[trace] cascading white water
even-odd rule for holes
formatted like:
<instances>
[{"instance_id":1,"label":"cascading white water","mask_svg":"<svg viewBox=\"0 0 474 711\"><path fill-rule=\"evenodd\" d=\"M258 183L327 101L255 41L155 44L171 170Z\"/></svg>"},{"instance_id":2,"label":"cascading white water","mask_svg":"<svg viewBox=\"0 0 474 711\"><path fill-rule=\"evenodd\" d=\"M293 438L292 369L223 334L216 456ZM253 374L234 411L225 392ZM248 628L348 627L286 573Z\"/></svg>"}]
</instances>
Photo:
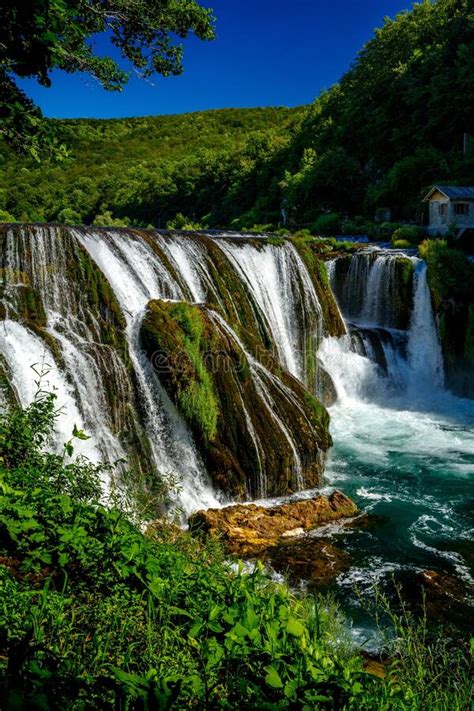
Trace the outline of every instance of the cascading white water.
<instances>
[{"instance_id":1,"label":"cascading white water","mask_svg":"<svg viewBox=\"0 0 474 711\"><path fill-rule=\"evenodd\" d=\"M63 453L62 445L71 438L73 424L81 429L85 428L85 423L76 403L76 394L73 387L68 383L64 373L55 363L54 357L41 339L18 322L7 319L0 324L0 336L1 352L8 368L10 383L21 404L25 406L32 402L39 388L45 391L52 392L57 396L58 414L55 424L57 437L54 443L57 453ZM85 441L74 442L75 451L97 461L101 455L93 438Z\"/></svg>"},{"instance_id":2,"label":"cascading white water","mask_svg":"<svg viewBox=\"0 0 474 711\"><path fill-rule=\"evenodd\" d=\"M414 302L409 331L408 346L408 359L410 366L410 388L424 388L431 392L441 390L444 385L443 357L434 315L431 303L431 298L427 281L427 267L424 261L418 259L414 276Z\"/></svg>"},{"instance_id":3,"label":"cascading white water","mask_svg":"<svg viewBox=\"0 0 474 711\"><path fill-rule=\"evenodd\" d=\"M225 253L250 291L269 325L269 329L280 361L285 368L302 382L306 383L306 354L311 340L315 351L318 346L322 331L321 307L307 269L293 246L289 244L278 247L271 245L263 245L258 249L247 244L222 240L217 243Z\"/></svg>"},{"instance_id":4,"label":"cascading white water","mask_svg":"<svg viewBox=\"0 0 474 711\"><path fill-rule=\"evenodd\" d=\"M189 290L191 295L191 299L196 302L202 302L206 301L206 295L211 291L216 294L213 283L209 276L205 261L205 255L202 246L180 235L176 235L171 239L161 239L160 245L165 253L168 255L178 274L182 276L184 283Z\"/></svg>"},{"instance_id":5,"label":"cascading white water","mask_svg":"<svg viewBox=\"0 0 474 711\"><path fill-rule=\"evenodd\" d=\"M107 278L113 289L126 317L130 353L141 391L147 422L150 442L157 470L168 475L178 475L181 481L180 503L186 512L202 507L219 506L219 501L212 490L203 465L193 443L190 433L170 401L147 357L142 351L139 341L139 329L143 313L149 300L167 298L181 300L185 298L183 291L149 245L132 236L114 232L96 233L88 231L76 233L78 238ZM195 283L188 284L192 294Z\"/></svg>"}]
</instances>

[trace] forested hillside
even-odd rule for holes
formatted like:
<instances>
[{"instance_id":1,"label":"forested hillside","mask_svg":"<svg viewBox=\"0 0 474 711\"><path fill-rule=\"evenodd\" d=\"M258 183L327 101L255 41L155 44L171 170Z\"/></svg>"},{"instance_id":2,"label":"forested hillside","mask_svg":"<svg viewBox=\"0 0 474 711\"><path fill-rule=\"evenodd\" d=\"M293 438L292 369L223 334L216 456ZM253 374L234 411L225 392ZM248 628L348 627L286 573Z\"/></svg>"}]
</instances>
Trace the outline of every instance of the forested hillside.
<instances>
[{"instance_id":1,"label":"forested hillside","mask_svg":"<svg viewBox=\"0 0 474 711\"><path fill-rule=\"evenodd\" d=\"M463 155L464 134L472 133L474 112L474 14L472 0L440 0L416 4L412 10L387 21L361 51L340 83L319 97L311 107L290 110L285 108L218 111L179 116L103 121L67 121L58 123L60 138L70 147L70 157L58 165L39 165L18 157L3 146L0 173L0 210L4 210L3 219L40 220L110 224L115 218L139 225L164 226L178 214L210 226L248 227L258 223L277 225L285 214L289 225L315 225L321 231L338 231L355 232L381 208L390 208L395 220L419 219L421 192L434 181L474 184L474 142L467 140L467 151Z\"/></svg>"},{"instance_id":2,"label":"forested hillside","mask_svg":"<svg viewBox=\"0 0 474 711\"><path fill-rule=\"evenodd\" d=\"M304 114L304 109L268 108L264 109L231 109L180 115L110 120L72 120L55 122L60 139L69 147L69 157L60 163L38 163L32 158L20 157L4 144L0 147L0 210L7 211L14 219L24 221L53 221L90 224L97 216L100 223L110 222L111 217L103 214L109 211L116 218L129 218L134 224L163 226L179 212L201 219L209 212L217 215L223 195L230 191L239 176L246 174L260 156L272 154L288 144Z\"/></svg>"}]
</instances>

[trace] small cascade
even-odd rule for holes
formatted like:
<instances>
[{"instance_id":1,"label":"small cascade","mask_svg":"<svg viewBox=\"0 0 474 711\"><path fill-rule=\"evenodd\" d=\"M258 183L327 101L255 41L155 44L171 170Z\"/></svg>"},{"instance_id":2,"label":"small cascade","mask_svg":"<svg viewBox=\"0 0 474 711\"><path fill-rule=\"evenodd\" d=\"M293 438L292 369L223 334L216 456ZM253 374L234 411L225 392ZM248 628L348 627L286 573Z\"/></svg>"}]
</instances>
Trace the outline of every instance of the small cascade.
<instances>
[{"instance_id":1,"label":"small cascade","mask_svg":"<svg viewBox=\"0 0 474 711\"><path fill-rule=\"evenodd\" d=\"M328 273L332 287L344 317L352 322L364 325L374 325L386 328L402 329L407 327L411 308L413 259L398 253L392 253L375 248L364 250L332 260Z\"/></svg>"},{"instance_id":2,"label":"small cascade","mask_svg":"<svg viewBox=\"0 0 474 711\"><path fill-rule=\"evenodd\" d=\"M443 389L444 383L444 371L442 350L438 335L427 279L427 267L425 261L419 260L417 264L414 279L414 303L409 330L408 345L408 360L410 367L411 387L423 388L430 392Z\"/></svg>"},{"instance_id":3,"label":"small cascade","mask_svg":"<svg viewBox=\"0 0 474 711\"><path fill-rule=\"evenodd\" d=\"M295 249L289 243L279 247L267 244L257 248L247 244L222 240L219 245L232 263L253 296L267 322L278 357L283 366L303 383L309 385L307 357L309 353L314 354L318 347L322 336L322 321L321 308L311 279L305 266Z\"/></svg>"},{"instance_id":4,"label":"small cascade","mask_svg":"<svg viewBox=\"0 0 474 711\"><path fill-rule=\"evenodd\" d=\"M443 389L443 359L426 274L426 263L415 257L408 257L400 253L380 250L364 250L351 256L344 256L331 261L328 267L328 274L346 324L348 335L338 343L334 338L323 345L321 356L323 362L344 392L354 396L382 401L403 397L407 401L418 402L421 397ZM343 370L333 363L328 365L328 360L338 360L345 363ZM340 348L340 358L335 356Z\"/></svg>"}]
</instances>

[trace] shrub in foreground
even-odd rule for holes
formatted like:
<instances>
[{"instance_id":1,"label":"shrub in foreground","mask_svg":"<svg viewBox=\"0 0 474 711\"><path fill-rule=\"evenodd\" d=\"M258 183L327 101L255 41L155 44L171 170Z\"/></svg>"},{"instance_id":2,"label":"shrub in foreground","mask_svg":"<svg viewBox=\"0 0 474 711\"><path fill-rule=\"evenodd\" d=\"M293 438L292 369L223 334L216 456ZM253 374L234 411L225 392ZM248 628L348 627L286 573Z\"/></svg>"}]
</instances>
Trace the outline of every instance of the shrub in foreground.
<instances>
[{"instance_id":1,"label":"shrub in foreground","mask_svg":"<svg viewBox=\"0 0 474 711\"><path fill-rule=\"evenodd\" d=\"M399 666L382 681L365 674L360 656L345 641L338 610L320 599L299 598L267 577L259 566L246 571L225 561L219 546L200 543L163 521L144 534L116 497L101 501L100 478L108 468L74 456L74 439L67 443L62 456L45 451L55 422L55 397L42 391L27 409L15 408L0 416L0 689L4 708L113 708L346 709L419 708L411 702L422 697L410 687L411 664ZM438 706L430 705L430 687L440 688L430 669L422 708L462 709L462 676L457 675ZM84 439L84 433L75 428L74 438ZM398 657L407 653L401 642Z\"/></svg>"}]
</instances>

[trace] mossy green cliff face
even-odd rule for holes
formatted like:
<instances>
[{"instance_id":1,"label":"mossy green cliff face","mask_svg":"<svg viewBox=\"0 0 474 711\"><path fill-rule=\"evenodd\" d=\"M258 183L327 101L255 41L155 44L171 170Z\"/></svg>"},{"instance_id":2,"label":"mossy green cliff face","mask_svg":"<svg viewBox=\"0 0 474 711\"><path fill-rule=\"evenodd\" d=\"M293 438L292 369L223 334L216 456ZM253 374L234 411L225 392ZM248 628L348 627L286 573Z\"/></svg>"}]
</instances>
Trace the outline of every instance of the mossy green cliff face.
<instances>
[{"instance_id":1,"label":"mossy green cliff face","mask_svg":"<svg viewBox=\"0 0 474 711\"><path fill-rule=\"evenodd\" d=\"M190 426L215 486L227 494L240 499L285 494L300 488L315 486L321 482L325 452L332 445L328 430L329 418L324 407L292 376L280 370L279 376L256 362L243 349L237 336L217 314L205 306L154 300L149 303L142 324L140 336L142 346L165 388Z\"/></svg>"},{"instance_id":2,"label":"mossy green cliff face","mask_svg":"<svg viewBox=\"0 0 474 711\"><path fill-rule=\"evenodd\" d=\"M463 397L474 398L474 267L460 250L449 248L444 240L426 240L420 247L420 255L426 260L428 269L427 276L433 303L437 317L444 359L446 384L453 392Z\"/></svg>"}]
</instances>

